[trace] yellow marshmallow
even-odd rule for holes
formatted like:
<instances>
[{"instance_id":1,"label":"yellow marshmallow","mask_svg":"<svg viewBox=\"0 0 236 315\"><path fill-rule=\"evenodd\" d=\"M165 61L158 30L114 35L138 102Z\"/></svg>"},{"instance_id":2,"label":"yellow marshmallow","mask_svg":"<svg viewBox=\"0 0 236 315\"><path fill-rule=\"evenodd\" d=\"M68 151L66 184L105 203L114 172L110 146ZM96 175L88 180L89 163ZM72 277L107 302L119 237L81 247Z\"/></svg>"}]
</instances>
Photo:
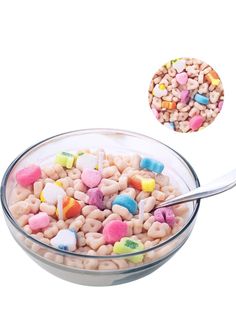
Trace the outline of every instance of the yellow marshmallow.
<instances>
[{"instance_id":1,"label":"yellow marshmallow","mask_svg":"<svg viewBox=\"0 0 236 315\"><path fill-rule=\"evenodd\" d=\"M143 178L141 182L142 187L142 191L147 192L153 192L155 188L155 180L152 178L147 178L149 179Z\"/></svg>"}]
</instances>

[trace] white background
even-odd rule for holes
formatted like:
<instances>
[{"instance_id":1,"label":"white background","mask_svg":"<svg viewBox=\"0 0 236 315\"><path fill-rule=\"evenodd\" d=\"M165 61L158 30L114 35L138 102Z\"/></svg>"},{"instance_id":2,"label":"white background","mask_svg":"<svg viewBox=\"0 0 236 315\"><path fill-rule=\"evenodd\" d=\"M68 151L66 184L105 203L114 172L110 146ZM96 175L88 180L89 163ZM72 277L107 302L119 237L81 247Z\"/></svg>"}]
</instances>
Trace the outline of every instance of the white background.
<instances>
[{"instance_id":1,"label":"white background","mask_svg":"<svg viewBox=\"0 0 236 315\"><path fill-rule=\"evenodd\" d=\"M235 133L236 129L235 78L236 69L235 60L236 53L233 30L236 26L234 8L219 1L89 1L13 1L0 1L0 106L1 110L0 127L1 147L0 170L1 176L8 165L22 150L40 140L58 133L76 129L94 127L109 127L137 131L154 137L173 147L189 160L203 184L235 167ZM96 288L76 285L59 279L42 270L19 248L8 232L2 212L0 218L1 259L0 264L0 314L20 313L29 314L69 314L73 313L100 314L172 314L235 314L235 283L236 279L235 264L235 228L236 216L234 190L203 201L192 236L178 254L156 272L138 281L120 286ZM219 73L224 84L226 97L223 110L214 123L203 131L193 134L177 134L160 125L155 119L148 107L147 90L152 75L165 62L178 56L197 57L211 64Z\"/></svg>"}]
</instances>

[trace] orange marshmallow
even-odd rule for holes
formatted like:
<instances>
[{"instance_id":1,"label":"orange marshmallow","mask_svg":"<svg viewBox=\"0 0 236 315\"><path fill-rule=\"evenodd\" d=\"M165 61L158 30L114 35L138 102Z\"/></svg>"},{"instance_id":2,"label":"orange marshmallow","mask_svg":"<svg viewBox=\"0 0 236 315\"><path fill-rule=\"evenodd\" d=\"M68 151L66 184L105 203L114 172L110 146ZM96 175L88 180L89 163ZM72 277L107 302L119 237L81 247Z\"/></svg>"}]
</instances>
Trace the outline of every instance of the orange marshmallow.
<instances>
[{"instance_id":1,"label":"orange marshmallow","mask_svg":"<svg viewBox=\"0 0 236 315\"><path fill-rule=\"evenodd\" d=\"M215 72L217 71L212 70L207 74L206 73L205 78L208 82L209 83L215 86L216 86L220 83L220 79L217 73Z\"/></svg>"},{"instance_id":2,"label":"orange marshmallow","mask_svg":"<svg viewBox=\"0 0 236 315\"><path fill-rule=\"evenodd\" d=\"M162 101L161 106L163 108L171 110L171 109L175 109L176 107L176 102L170 101Z\"/></svg>"},{"instance_id":3,"label":"orange marshmallow","mask_svg":"<svg viewBox=\"0 0 236 315\"><path fill-rule=\"evenodd\" d=\"M73 198L67 196L63 198L63 218L64 220L75 217L79 216L81 212L81 208L82 208L79 202ZM59 211L57 207L56 212L56 214L59 219Z\"/></svg>"}]
</instances>

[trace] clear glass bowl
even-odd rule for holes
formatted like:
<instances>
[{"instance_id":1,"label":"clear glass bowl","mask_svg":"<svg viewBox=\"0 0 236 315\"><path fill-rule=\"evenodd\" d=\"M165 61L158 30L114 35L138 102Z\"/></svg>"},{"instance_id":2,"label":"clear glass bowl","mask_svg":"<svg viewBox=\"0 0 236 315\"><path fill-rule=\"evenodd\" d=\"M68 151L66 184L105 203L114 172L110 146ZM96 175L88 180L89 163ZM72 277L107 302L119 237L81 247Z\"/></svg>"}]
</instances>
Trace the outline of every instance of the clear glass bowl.
<instances>
[{"instance_id":1,"label":"clear glass bowl","mask_svg":"<svg viewBox=\"0 0 236 315\"><path fill-rule=\"evenodd\" d=\"M12 162L6 171L2 180L1 195L1 200L3 209L7 224L12 235L19 245L27 252L30 257L42 267L51 273L63 279L81 284L102 286L119 284L135 280L151 273L167 261L178 251L188 238L193 228L200 203L200 199L188 204L190 213L185 225L175 235L153 247L139 252L144 254L144 261L139 264L126 263L131 256L137 255L137 253L126 254L114 256L91 256L60 250L47 245L29 235L19 226L10 213L8 205L11 192L15 185L15 173L20 169L28 165L33 163L42 165L45 161L54 160L55 154L61 151L68 151L83 148L95 149L104 148L108 153L124 154L138 153L144 156L152 157L164 162L165 166L164 174L168 175L173 183L184 193L199 186L199 181L195 172L188 162L179 154L169 147L158 141L149 137L139 134L122 130L104 129L90 129L70 132L58 135L37 143L25 151Z\"/></svg>"}]
</instances>

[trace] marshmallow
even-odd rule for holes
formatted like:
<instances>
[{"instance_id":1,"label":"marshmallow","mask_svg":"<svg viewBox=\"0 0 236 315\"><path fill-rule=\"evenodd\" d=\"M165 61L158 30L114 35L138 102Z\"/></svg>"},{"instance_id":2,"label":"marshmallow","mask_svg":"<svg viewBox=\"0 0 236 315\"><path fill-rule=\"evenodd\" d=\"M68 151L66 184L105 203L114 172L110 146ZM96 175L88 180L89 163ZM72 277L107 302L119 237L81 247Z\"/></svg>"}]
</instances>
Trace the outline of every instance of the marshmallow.
<instances>
[{"instance_id":1,"label":"marshmallow","mask_svg":"<svg viewBox=\"0 0 236 315\"><path fill-rule=\"evenodd\" d=\"M97 186L100 182L102 178L101 172L93 169L84 169L81 175L81 178L84 184L90 188L93 188Z\"/></svg>"},{"instance_id":2,"label":"marshmallow","mask_svg":"<svg viewBox=\"0 0 236 315\"><path fill-rule=\"evenodd\" d=\"M161 107L167 109L171 110L176 108L176 102L170 101L162 101L161 103Z\"/></svg>"},{"instance_id":3,"label":"marshmallow","mask_svg":"<svg viewBox=\"0 0 236 315\"><path fill-rule=\"evenodd\" d=\"M33 164L29 166L20 170L16 173L16 179L17 183L24 187L26 187L32 184L36 181L41 177L41 170L39 166Z\"/></svg>"},{"instance_id":4,"label":"marshmallow","mask_svg":"<svg viewBox=\"0 0 236 315\"><path fill-rule=\"evenodd\" d=\"M75 160L75 156L73 154L66 152L60 152L62 153L58 153L56 156L55 162L58 164L59 164L63 167L65 167L69 169L71 169L73 166L73 164Z\"/></svg>"},{"instance_id":5,"label":"marshmallow","mask_svg":"<svg viewBox=\"0 0 236 315\"><path fill-rule=\"evenodd\" d=\"M91 205L93 205L99 208L99 209L103 209L104 207L103 202L103 198L104 196L102 192L99 188L92 188L87 191L87 195L89 196L88 204Z\"/></svg>"},{"instance_id":6,"label":"marshmallow","mask_svg":"<svg viewBox=\"0 0 236 315\"><path fill-rule=\"evenodd\" d=\"M40 229L45 228L49 225L50 221L50 219L47 213L43 212L41 212L29 218L28 222L30 227L32 230L36 230Z\"/></svg>"},{"instance_id":7,"label":"marshmallow","mask_svg":"<svg viewBox=\"0 0 236 315\"><path fill-rule=\"evenodd\" d=\"M190 98L190 92L187 90L183 90L182 92L181 90L181 95L180 97L181 103L185 104L189 102Z\"/></svg>"},{"instance_id":8,"label":"marshmallow","mask_svg":"<svg viewBox=\"0 0 236 315\"><path fill-rule=\"evenodd\" d=\"M108 222L103 229L103 233L105 241L109 244L113 244L118 241L123 237L127 236L128 232L128 226L126 222L123 222L119 220L113 220L109 222Z\"/></svg>"},{"instance_id":9,"label":"marshmallow","mask_svg":"<svg viewBox=\"0 0 236 315\"><path fill-rule=\"evenodd\" d=\"M122 238L120 242L117 242L114 244L113 251L116 254L123 254L132 253L140 251L144 249L144 246L142 242L138 240L134 240L130 238L125 237L123 238ZM139 263L143 261L144 255L142 254L138 255L132 256L128 258L127 259L134 263Z\"/></svg>"},{"instance_id":10,"label":"marshmallow","mask_svg":"<svg viewBox=\"0 0 236 315\"><path fill-rule=\"evenodd\" d=\"M77 235L74 231L67 229L62 229L64 230L60 230L55 237L50 240L51 245L59 249L67 251L72 251L76 250L77 239Z\"/></svg>"},{"instance_id":11,"label":"marshmallow","mask_svg":"<svg viewBox=\"0 0 236 315\"><path fill-rule=\"evenodd\" d=\"M190 128L194 131L197 131L202 125L204 121L204 118L200 115L195 115L197 116L193 116L189 121Z\"/></svg>"},{"instance_id":12,"label":"marshmallow","mask_svg":"<svg viewBox=\"0 0 236 315\"><path fill-rule=\"evenodd\" d=\"M145 178L139 175L135 175L131 177L130 177L128 181L129 185L130 185L135 188L139 190L141 190L145 192L153 192L155 188L155 180L152 178Z\"/></svg>"},{"instance_id":13,"label":"marshmallow","mask_svg":"<svg viewBox=\"0 0 236 315\"><path fill-rule=\"evenodd\" d=\"M164 164L163 163L158 161L154 159L148 158L144 157L146 158L142 158L140 162L140 168L149 170L149 171L153 172L158 173L158 174L162 172L164 168Z\"/></svg>"},{"instance_id":14,"label":"marshmallow","mask_svg":"<svg viewBox=\"0 0 236 315\"><path fill-rule=\"evenodd\" d=\"M66 196L63 198L62 205L62 206L58 204L56 211L56 214L59 220L64 220L79 216L82 208L80 203L78 201L71 197Z\"/></svg>"},{"instance_id":15,"label":"marshmallow","mask_svg":"<svg viewBox=\"0 0 236 315\"><path fill-rule=\"evenodd\" d=\"M162 97L167 95L168 93L168 92L164 84L162 83L163 84L158 84L154 87L153 91L153 95L157 97Z\"/></svg>"},{"instance_id":16,"label":"marshmallow","mask_svg":"<svg viewBox=\"0 0 236 315\"><path fill-rule=\"evenodd\" d=\"M40 195L40 200L49 204L54 205L57 203L58 199L59 196L64 197L66 196L66 194L64 190L56 184L54 183L47 183L42 191Z\"/></svg>"},{"instance_id":17,"label":"marshmallow","mask_svg":"<svg viewBox=\"0 0 236 315\"><path fill-rule=\"evenodd\" d=\"M128 209L129 212L134 215L137 214L137 210L138 206L136 201L128 195L124 194L121 194L116 196L112 203L112 206L117 205L121 206L127 209Z\"/></svg>"},{"instance_id":18,"label":"marshmallow","mask_svg":"<svg viewBox=\"0 0 236 315\"><path fill-rule=\"evenodd\" d=\"M180 72L182 73L178 73L176 76L176 81L181 85L182 85L186 84L188 80L188 76L186 72Z\"/></svg>"},{"instance_id":19,"label":"marshmallow","mask_svg":"<svg viewBox=\"0 0 236 315\"><path fill-rule=\"evenodd\" d=\"M180 73L184 70L186 65L186 61L183 59L178 59L173 62L173 67L176 71L177 70L178 73Z\"/></svg>"},{"instance_id":20,"label":"marshmallow","mask_svg":"<svg viewBox=\"0 0 236 315\"><path fill-rule=\"evenodd\" d=\"M194 97L194 100L200 104L203 105L207 105L209 102L209 98L205 96L198 93L196 93Z\"/></svg>"},{"instance_id":21,"label":"marshmallow","mask_svg":"<svg viewBox=\"0 0 236 315\"><path fill-rule=\"evenodd\" d=\"M82 171L85 169L89 169L91 170L96 168L97 166L98 161L96 156L92 154L88 153L84 153L84 154L78 156L76 163L76 167Z\"/></svg>"},{"instance_id":22,"label":"marshmallow","mask_svg":"<svg viewBox=\"0 0 236 315\"><path fill-rule=\"evenodd\" d=\"M155 220L161 223L167 223L172 229L175 223L175 215L171 207L164 207L162 208L156 209L154 212L154 216Z\"/></svg>"},{"instance_id":23,"label":"marshmallow","mask_svg":"<svg viewBox=\"0 0 236 315\"><path fill-rule=\"evenodd\" d=\"M215 72L217 71L212 70L207 74L205 75L205 79L211 84L215 86L218 86L220 82L220 79L217 73Z\"/></svg>"}]
</instances>

